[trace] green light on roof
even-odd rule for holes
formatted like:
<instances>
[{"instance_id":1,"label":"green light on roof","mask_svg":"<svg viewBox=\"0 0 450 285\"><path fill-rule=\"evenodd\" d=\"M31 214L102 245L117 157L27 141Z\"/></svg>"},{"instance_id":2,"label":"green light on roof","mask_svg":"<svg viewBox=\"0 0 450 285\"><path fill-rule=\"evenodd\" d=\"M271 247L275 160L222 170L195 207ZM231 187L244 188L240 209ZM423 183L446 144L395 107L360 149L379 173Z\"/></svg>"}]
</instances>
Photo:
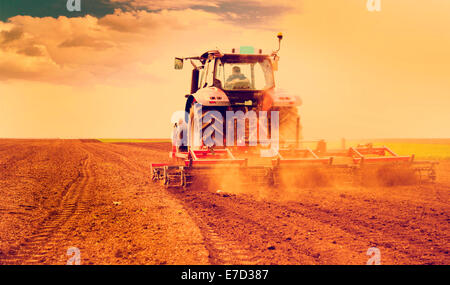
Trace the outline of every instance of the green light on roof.
<instances>
[{"instance_id":1,"label":"green light on roof","mask_svg":"<svg viewBox=\"0 0 450 285\"><path fill-rule=\"evenodd\" d=\"M254 47L252 46L241 46L240 49L240 54L254 54Z\"/></svg>"}]
</instances>

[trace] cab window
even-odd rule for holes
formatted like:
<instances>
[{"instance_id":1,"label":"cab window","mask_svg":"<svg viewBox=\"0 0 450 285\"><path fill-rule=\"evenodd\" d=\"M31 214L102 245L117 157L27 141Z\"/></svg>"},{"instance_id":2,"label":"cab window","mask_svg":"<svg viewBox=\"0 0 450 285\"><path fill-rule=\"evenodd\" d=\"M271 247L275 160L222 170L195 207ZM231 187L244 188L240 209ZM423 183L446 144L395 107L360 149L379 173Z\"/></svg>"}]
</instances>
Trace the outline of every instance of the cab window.
<instances>
[{"instance_id":1,"label":"cab window","mask_svg":"<svg viewBox=\"0 0 450 285\"><path fill-rule=\"evenodd\" d=\"M213 84L214 67L214 63L212 60L208 60L208 61L205 72L206 76L205 81L205 85L204 83L203 87L209 86L212 86Z\"/></svg>"},{"instance_id":2,"label":"cab window","mask_svg":"<svg viewBox=\"0 0 450 285\"><path fill-rule=\"evenodd\" d=\"M204 83L205 73L205 68L200 68L199 75L198 87L199 89L202 88L202 87Z\"/></svg>"}]
</instances>

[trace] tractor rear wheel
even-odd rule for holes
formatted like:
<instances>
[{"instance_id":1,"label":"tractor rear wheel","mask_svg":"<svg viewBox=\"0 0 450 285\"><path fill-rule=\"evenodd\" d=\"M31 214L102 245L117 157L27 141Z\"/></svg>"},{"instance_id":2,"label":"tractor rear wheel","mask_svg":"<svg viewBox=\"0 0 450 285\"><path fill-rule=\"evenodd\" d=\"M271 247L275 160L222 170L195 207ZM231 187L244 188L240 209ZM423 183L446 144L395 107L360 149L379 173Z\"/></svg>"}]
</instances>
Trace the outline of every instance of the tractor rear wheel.
<instances>
[{"instance_id":1,"label":"tractor rear wheel","mask_svg":"<svg viewBox=\"0 0 450 285\"><path fill-rule=\"evenodd\" d=\"M297 135L298 131L298 139L302 139L302 127L300 123L300 117L298 113L298 109L295 107L281 107L278 109L279 113L279 129L280 143L295 142Z\"/></svg>"},{"instance_id":2,"label":"tractor rear wheel","mask_svg":"<svg viewBox=\"0 0 450 285\"><path fill-rule=\"evenodd\" d=\"M190 147L198 148L202 146L204 142L203 139L203 135L207 129L213 125L218 120L222 129L214 128L214 132L211 137L215 140L215 139L219 133L223 136L221 137L224 138L224 133L223 131L225 127L224 123L223 114L220 109L216 107L204 106L193 101L189 109L189 118L188 127L189 125L188 134L188 142ZM206 114L210 111L216 111L221 113L221 117L216 117L212 120L205 119ZM200 132L195 128L195 122L196 118L199 122ZM215 141L216 145L219 142ZM195 117L197 113L198 118Z\"/></svg>"}]
</instances>

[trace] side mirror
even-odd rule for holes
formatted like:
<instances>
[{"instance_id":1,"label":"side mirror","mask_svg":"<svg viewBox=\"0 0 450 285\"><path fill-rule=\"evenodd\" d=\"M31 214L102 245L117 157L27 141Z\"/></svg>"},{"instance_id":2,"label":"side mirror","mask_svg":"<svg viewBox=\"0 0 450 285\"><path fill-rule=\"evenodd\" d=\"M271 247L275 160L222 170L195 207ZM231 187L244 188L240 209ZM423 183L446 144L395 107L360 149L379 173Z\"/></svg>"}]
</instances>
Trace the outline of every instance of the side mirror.
<instances>
[{"instance_id":1,"label":"side mirror","mask_svg":"<svg viewBox=\"0 0 450 285\"><path fill-rule=\"evenodd\" d=\"M181 58L175 58L175 62L174 67L176 70L180 70L183 69L183 59Z\"/></svg>"}]
</instances>

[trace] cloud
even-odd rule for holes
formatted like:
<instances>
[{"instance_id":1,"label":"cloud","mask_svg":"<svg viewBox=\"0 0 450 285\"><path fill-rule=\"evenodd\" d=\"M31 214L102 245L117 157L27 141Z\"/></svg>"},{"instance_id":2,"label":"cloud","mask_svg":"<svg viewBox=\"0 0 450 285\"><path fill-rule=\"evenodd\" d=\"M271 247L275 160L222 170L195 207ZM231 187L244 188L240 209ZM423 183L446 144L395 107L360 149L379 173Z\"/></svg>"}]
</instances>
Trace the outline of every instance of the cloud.
<instances>
[{"instance_id":1,"label":"cloud","mask_svg":"<svg viewBox=\"0 0 450 285\"><path fill-rule=\"evenodd\" d=\"M20 28L22 27L13 27L11 30L7 31L1 31L0 35L2 40L1 41L2 44L7 44L10 42L20 39L23 35L23 30Z\"/></svg>"},{"instance_id":2,"label":"cloud","mask_svg":"<svg viewBox=\"0 0 450 285\"><path fill-rule=\"evenodd\" d=\"M296 1L279 1L275 2L267 1L218 1L213 5L198 5L191 8L199 9L216 14L221 17L226 21L238 24L242 27L249 26L267 27L273 25L276 19L281 16L296 9L298 4Z\"/></svg>"},{"instance_id":3,"label":"cloud","mask_svg":"<svg viewBox=\"0 0 450 285\"><path fill-rule=\"evenodd\" d=\"M116 81L117 77L121 76L120 80L130 77L137 78L160 79L162 76L152 75L152 66L161 62L161 57L165 57L168 51L178 49L177 40L190 41L193 34L207 30L225 30L229 28L215 18L213 14L197 10L163 10L156 12L150 12L142 10L128 11L116 9L114 13L100 18L89 16L70 18L63 16L57 18L49 17L40 18L27 16L17 16L9 19L8 23L0 22L0 80L15 79L35 80L63 84L89 84L93 82ZM201 27L206 21L210 25Z\"/></svg>"},{"instance_id":4,"label":"cloud","mask_svg":"<svg viewBox=\"0 0 450 285\"><path fill-rule=\"evenodd\" d=\"M113 3L119 3L127 6L134 9L140 9L144 8L152 10L171 9L185 9L192 8L192 6L216 6L219 1L209 0L186 0L182 1L178 0L109 0Z\"/></svg>"},{"instance_id":5,"label":"cloud","mask_svg":"<svg viewBox=\"0 0 450 285\"><path fill-rule=\"evenodd\" d=\"M299 1L277 1L255 0L248 1L234 0L187 0L183 1L175 0L109 0L113 3L118 3L130 10L146 9L152 11L158 11L163 9L172 10L190 9L203 11L215 14L220 19L244 26L253 25L269 25L278 17L297 9L299 5Z\"/></svg>"},{"instance_id":6,"label":"cloud","mask_svg":"<svg viewBox=\"0 0 450 285\"><path fill-rule=\"evenodd\" d=\"M48 54L44 54L44 47L36 47L38 51L27 48L18 52L0 50L0 80L13 79L19 79L38 80L42 79L42 74L46 74L46 76L54 75L58 67L48 56ZM37 53L41 56L33 56Z\"/></svg>"},{"instance_id":7,"label":"cloud","mask_svg":"<svg viewBox=\"0 0 450 285\"><path fill-rule=\"evenodd\" d=\"M63 42L58 46L64 48L83 47L89 47L104 50L113 46L113 45L105 41L102 41L87 35L78 35L76 36L68 39Z\"/></svg>"},{"instance_id":8,"label":"cloud","mask_svg":"<svg viewBox=\"0 0 450 285\"><path fill-rule=\"evenodd\" d=\"M18 53L21 54L28 56L35 57L42 56L44 55L45 47L43 46L30 45L32 46L27 46L22 49L18 50Z\"/></svg>"},{"instance_id":9,"label":"cloud","mask_svg":"<svg viewBox=\"0 0 450 285\"><path fill-rule=\"evenodd\" d=\"M193 0L184 1L106 0L108 8L114 5L123 8L115 9L112 13L99 17L88 15L80 17L37 17L21 15L9 18L7 22L0 22L0 80L20 79L74 85L110 82L116 84L130 80L162 81L164 77L159 70L164 69L166 73L173 56L197 54L207 49L231 45L235 46L253 43L246 40L267 36L251 23L264 20L265 26L276 27L269 24L269 18L275 19L277 14L289 8L289 4L281 3L272 4L259 1L213 1ZM248 24L236 24L247 20Z\"/></svg>"},{"instance_id":10,"label":"cloud","mask_svg":"<svg viewBox=\"0 0 450 285\"><path fill-rule=\"evenodd\" d=\"M149 12L142 10L128 11L124 11L117 9L114 13L103 17L98 20L99 25L119 32L140 34L145 33L151 30L154 32L159 29L172 30L189 29L191 25L200 24L200 20L208 21L213 20L211 16L197 11L189 10L176 11L162 10L158 12Z\"/></svg>"}]
</instances>

